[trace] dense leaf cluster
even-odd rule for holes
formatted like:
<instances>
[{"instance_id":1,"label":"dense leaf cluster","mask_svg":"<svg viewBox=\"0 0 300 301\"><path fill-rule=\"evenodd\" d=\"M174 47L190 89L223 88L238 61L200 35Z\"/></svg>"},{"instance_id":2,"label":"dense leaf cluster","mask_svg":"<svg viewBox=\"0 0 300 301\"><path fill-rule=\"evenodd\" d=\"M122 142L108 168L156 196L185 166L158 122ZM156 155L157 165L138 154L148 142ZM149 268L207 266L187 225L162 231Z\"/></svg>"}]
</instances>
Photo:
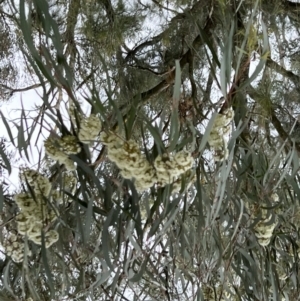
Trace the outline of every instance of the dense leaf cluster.
<instances>
[{"instance_id":1,"label":"dense leaf cluster","mask_svg":"<svg viewBox=\"0 0 300 301\"><path fill-rule=\"evenodd\" d=\"M25 300L79 300L225 300L297 300L299 291L300 215L299 158L300 154L299 113L300 82L299 73L299 2L284 0L144 1L76 0L3 0L0 5L0 36L3 40L0 69L0 94L6 99L18 93L34 90L38 92L36 102L24 92L17 121L1 112L1 125L9 142L0 144L0 195L1 225L0 300ZM17 171L20 160L30 169L21 168L18 185L9 185L12 172Z\"/></svg>"}]
</instances>

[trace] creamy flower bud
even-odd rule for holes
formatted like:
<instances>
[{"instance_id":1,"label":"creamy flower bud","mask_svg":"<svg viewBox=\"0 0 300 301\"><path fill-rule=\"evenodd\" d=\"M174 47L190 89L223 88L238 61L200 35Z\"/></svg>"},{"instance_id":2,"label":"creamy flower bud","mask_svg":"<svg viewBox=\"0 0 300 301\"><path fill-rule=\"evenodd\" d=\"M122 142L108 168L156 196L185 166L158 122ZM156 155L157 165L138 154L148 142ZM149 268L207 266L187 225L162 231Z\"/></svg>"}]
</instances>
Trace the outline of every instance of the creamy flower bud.
<instances>
[{"instance_id":1,"label":"creamy flower bud","mask_svg":"<svg viewBox=\"0 0 300 301\"><path fill-rule=\"evenodd\" d=\"M92 114L89 117L83 118L80 124L80 128L78 136L79 140L84 143L90 143L90 142L95 140L101 130L101 121L96 115Z\"/></svg>"}]
</instances>

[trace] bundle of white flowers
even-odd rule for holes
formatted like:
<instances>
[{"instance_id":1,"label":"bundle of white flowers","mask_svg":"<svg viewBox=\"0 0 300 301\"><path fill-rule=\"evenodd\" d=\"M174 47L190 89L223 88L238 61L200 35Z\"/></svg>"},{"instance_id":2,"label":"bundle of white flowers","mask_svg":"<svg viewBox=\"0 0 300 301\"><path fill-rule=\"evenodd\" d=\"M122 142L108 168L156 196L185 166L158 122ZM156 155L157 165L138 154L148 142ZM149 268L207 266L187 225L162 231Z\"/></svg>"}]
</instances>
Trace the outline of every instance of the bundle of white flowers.
<instances>
[{"instance_id":1,"label":"bundle of white flowers","mask_svg":"<svg viewBox=\"0 0 300 301\"><path fill-rule=\"evenodd\" d=\"M43 176L39 173L37 171L26 168L22 169L20 174L20 178L22 182L27 182L31 186L33 186L36 192L45 196L48 196L50 192L51 188L51 184L48 179L47 177Z\"/></svg>"},{"instance_id":2,"label":"bundle of white flowers","mask_svg":"<svg viewBox=\"0 0 300 301\"><path fill-rule=\"evenodd\" d=\"M46 139L44 143L45 149L46 154L52 159L59 162L61 164L65 164L66 169L70 171L75 170L76 168L73 161L68 158L68 155L74 154L78 154L81 150L81 149L80 145L79 145L76 137L68 135L61 138L58 138L50 136L48 139Z\"/></svg>"},{"instance_id":3,"label":"bundle of white flowers","mask_svg":"<svg viewBox=\"0 0 300 301\"><path fill-rule=\"evenodd\" d=\"M19 263L23 261L24 257L24 244L23 242L18 235L11 233L9 233L5 241L4 242L4 247L7 255L11 257L14 262ZM32 254L33 253L29 250L28 249L27 256L31 256Z\"/></svg>"},{"instance_id":4,"label":"bundle of white flowers","mask_svg":"<svg viewBox=\"0 0 300 301\"><path fill-rule=\"evenodd\" d=\"M189 152L183 150L179 152L174 155L170 155L164 154L161 156L159 156L155 159L154 164L157 176L157 182L162 186L173 183L173 182L177 181L180 176L191 169L193 165L194 160Z\"/></svg>"},{"instance_id":5,"label":"bundle of white flowers","mask_svg":"<svg viewBox=\"0 0 300 301\"><path fill-rule=\"evenodd\" d=\"M122 177L128 179L135 179L135 184L137 191L141 192L151 187L156 183L161 186L164 186L178 180L180 176L191 169L193 164L194 160L190 153L185 151L181 151L174 155L169 155L165 154L156 158L154 162L154 167L149 163L145 155L142 154L137 143L132 140L124 141L112 132L107 133L101 133L100 138L103 144L107 145L108 158L116 164L120 168Z\"/></svg>"},{"instance_id":6,"label":"bundle of white flowers","mask_svg":"<svg viewBox=\"0 0 300 301\"><path fill-rule=\"evenodd\" d=\"M24 169L19 177L26 180L31 187L33 194L26 192L17 194L13 197L21 212L16 217L18 233L21 235L27 235L28 239L39 245L42 243L41 236L41 232L45 224L53 222L57 217L58 213L48 204L47 199L51 190L51 184L48 179L37 172L29 169ZM58 240L58 233L54 230L46 232L45 236L46 246L48 247Z\"/></svg>"},{"instance_id":7,"label":"bundle of white flowers","mask_svg":"<svg viewBox=\"0 0 300 301\"><path fill-rule=\"evenodd\" d=\"M214 288L208 285L204 287L203 288L202 290L204 298L205 301L213 301L218 300L223 301L228 300L232 300L232 294L223 289L221 285L217 284L218 285ZM222 294L222 298L221 296Z\"/></svg>"},{"instance_id":8,"label":"bundle of white flowers","mask_svg":"<svg viewBox=\"0 0 300 301\"><path fill-rule=\"evenodd\" d=\"M212 130L209 137L208 141L210 145L214 150L214 157L215 161L222 161L228 158L228 150L227 146L229 138L229 136L232 130L231 121L232 121L234 116L234 112L232 108L228 108L223 114L218 114L214 122Z\"/></svg>"},{"instance_id":9,"label":"bundle of white flowers","mask_svg":"<svg viewBox=\"0 0 300 301\"><path fill-rule=\"evenodd\" d=\"M111 132L107 134L103 132L100 136L100 140L101 140L103 144L107 145L108 158L116 164L120 168L122 177L126 179L135 179L135 186L138 191L143 191L149 188L154 185L156 181L156 177L155 170L149 163L146 158L141 152L137 143L132 140L125 141L118 137L118 136Z\"/></svg>"},{"instance_id":10,"label":"bundle of white flowers","mask_svg":"<svg viewBox=\"0 0 300 301\"><path fill-rule=\"evenodd\" d=\"M92 114L88 117L86 117L81 120L80 125L80 129L79 131L78 138L82 143L86 143L87 144L94 141L99 134L101 130L101 126L102 126L100 119L96 115Z\"/></svg>"},{"instance_id":11,"label":"bundle of white flowers","mask_svg":"<svg viewBox=\"0 0 300 301\"><path fill-rule=\"evenodd\" d=\"M255 236L257 237L258 243L262 246L268 246L272 237L273 233L274 230L277 225L277 218L276 216L274 222L270 223L273 217L273 214L269 213L267 210L263 209L261 211L261 220L254 226Z\"/></svg>"},{"instance_id":12,"label":"bundle of white flowers","mask_svg":"<svg viewBox=\"0 0 300 301\"><path fill-rule=\"evenodd\" d=\"M16 218L18 234L23 235L27 235L28 239L39 245L42 243L41 238L41 232L44 227L44 224L53 222L57 217L57 213L51 208L48 205L40 196L36 196L34 200L30 194L21 193L23 194L17 194L14 198L19 207L21 211ZM57 238L58 240L58 233ZM47 232L46 235L47 238Z\"/></svg>"},{"instance_id":13,"label":"bundle of white flowers","mask_svg":"<svg viewBox=\"0 0 300 301\"><path fill-rule=\"evenodd\" d=\"M246 202L246 208L247 208L252 220L259 218L259 222L254 226L254 232L259 244L262 246L268 246L270 242L273 235L274 230L278 223L277 211L276 209L272 211L262 208L263 204L252 203ZM274 205L279 202L279 197L277 193L273 193L270 197L272 205ZM269 206L266 203L265 206ZM270 221L273 220L273 222Z\"/></svg>"}]
</instances>

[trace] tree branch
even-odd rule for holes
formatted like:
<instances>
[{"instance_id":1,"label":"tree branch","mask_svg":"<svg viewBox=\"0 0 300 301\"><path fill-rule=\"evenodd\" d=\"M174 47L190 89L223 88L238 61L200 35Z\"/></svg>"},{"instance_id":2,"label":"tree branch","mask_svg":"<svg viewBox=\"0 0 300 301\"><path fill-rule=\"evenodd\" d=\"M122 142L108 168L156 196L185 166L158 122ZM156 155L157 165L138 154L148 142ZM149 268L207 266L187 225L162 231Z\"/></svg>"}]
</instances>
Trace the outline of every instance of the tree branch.
<instances>
[{"instance_id":1,"label":"tree branch","mask_svg":"<svg viewBox=\"0 0 300 301\"><path fill-rule=\"evenodd\" d=\"M299 76L298 76L292 72L287 70L281 66L276 62L274 61L270 58L268 58L266 64L266 66L270 68L278 73L292 81L295 85L297 88L299 85L300 80Z\"/></svg>"}]
</instances>

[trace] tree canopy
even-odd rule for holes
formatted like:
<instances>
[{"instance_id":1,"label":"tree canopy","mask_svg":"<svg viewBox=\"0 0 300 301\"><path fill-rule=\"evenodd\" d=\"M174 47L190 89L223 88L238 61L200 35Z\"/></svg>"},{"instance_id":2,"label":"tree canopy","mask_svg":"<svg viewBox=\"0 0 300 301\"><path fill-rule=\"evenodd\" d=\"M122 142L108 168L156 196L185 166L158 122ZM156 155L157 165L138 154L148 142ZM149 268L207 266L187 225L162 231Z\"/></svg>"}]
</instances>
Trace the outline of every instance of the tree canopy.
<instances>
[{"instance_id":1,"label":"tree canopy","mask_svg":"<svg viewBox=\"0 0 300 301\"><path fill-rule=\"evenodd\" d=\"M1 49L0 84L1 108L11 108L12 99L21 99L18 119L13 119L1 111L0 175L0 272L0 299L6 301L131 300L220 300L260 301L265 300L297 300L300 287L299 269L300 247L300 190L299 171L300 141L300 31L300 2L284 0L200 0L196 1L176 0L87 0L2 0L0 4L0 25ZM35 99L28 97L28 91L35 91ZM17 170L18 179L11 176Z\"/></svg>"}]
</instances>

